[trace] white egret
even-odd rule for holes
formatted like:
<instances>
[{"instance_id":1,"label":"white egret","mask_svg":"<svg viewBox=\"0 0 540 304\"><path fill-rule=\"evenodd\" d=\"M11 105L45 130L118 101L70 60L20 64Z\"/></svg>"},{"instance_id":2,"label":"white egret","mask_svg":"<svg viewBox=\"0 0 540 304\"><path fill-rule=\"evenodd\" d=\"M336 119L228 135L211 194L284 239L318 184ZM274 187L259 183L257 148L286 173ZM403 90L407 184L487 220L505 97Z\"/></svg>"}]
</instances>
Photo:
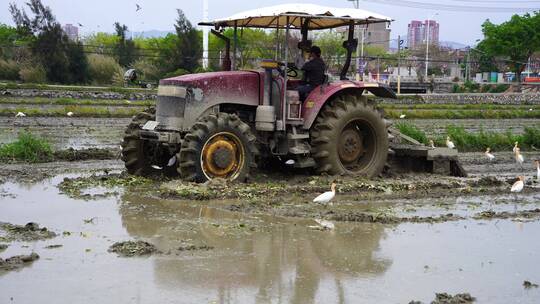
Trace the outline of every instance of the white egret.
<instances>
[{"instance_id":1,"label":"white egret","mask_svg":"<svg viewBox=\"0 0 540 304\"><path fill-rule=\"evenodd\" d=\"M513 153L516 153L516 149L520 148L518 146L518 142L516 141L514 146L513 149Z\"/></svg>"},{"instance_id":2,"label":"white egret","mask_svg":"<svg viewBox=\"0 0 540 304\"><path fill-rule=\"evenodd\" d=\"M493 161L495 158L495 156L490 152L490 148L488 147L485 152L485 155L489 161Z\"/></svg>"},{"instance_id":3,"label":"white egret","mask_svg":"<svg viewBox=\"0 0 540 304\"><path fill-rule=\"evenodd\" d=\"M398 117L401 119L405 119L406 117L406 115L404 114L402 114Z\"/></svg>"},{"instance_id":4,"label":"white egret","mask_svg":"<svg viewBox=\"0 0 540 304\"><path fill-rule=\"evenodd\" d=\"M325 230L331 230L335 229L335 224L333 222L326 220L319 219L315 219L315 223L316 221L318 225Z\"/></svg>"},{"instance_id":5,"label":"white egret","mask_svg":"<svg viewBox=\"0 0 540 304\"><path fill-rule=\"evenodd\" d=\"M515 149L515 157L516 163L518 163L519 164L522 169L523 167L524 158L523 156L520 152L520 148L518 147L516 148Z\"/></svg>"},{"instance_id":6,"label":"white egret","mask_svg":"<svg viewBox=\"0 0 540 304\"><path fill-rule=\"evenodd\" d=\"M446 143L447 147L451 149L454 149L455 147L455 145L451 140L449 136L447 136Z\"/></svg>"},{"instance_id":7,"label":"white egret","mask_svg":"<svg viewBox=\"0 0 540 304\"><path fill-rule=\"evenodd\" d=\"M429 145L431 148L435 148L435 146L434 141L430 139L429 141Z\"/></svg>"},{"instance_id":8,"label":"white egret","mask_svg":"<svg viewBox=\"0 0 540 304\"><path fill-rule=\"evenodd\" d=\"M536 171L537 182L540 182L540 162L539 160L535 160L536 169L537 173Z\"/></svg>"},{"instance_id":9,"label":"white egret","mask_svg":"<svg viewBox=\"0 0 540 304\"><path fill-rule=\"evenodd\" d=\"M74 113L70 111L69 113L68 111L66 115L69 117L72 117Z\"/></svg>"},{"instance_id":10,"label":"white egret","mask_svg":"<svg viewBox=\"0 0 540 304\"><path fill-rule=\"evenodd\" d=\"M336 191L336 183L332 183L331 186L331 191L328 191L321 194L314 199L313 202L318 203L324 203L322 204L328 203L335 197Z\"/></svg>"},{"instance_id":11,"label":"white egret","mask_svg":"<svg viewBox=\"0 0 540 304\"><path fill-rule=\"evenodd\" d=\"M513 184L510 191L514 193L518 193L522 191L524 187L524 176L519 176L517 181Z\"/></svg>"},{"instance_id":12,"label":"white egret","mask_svg":"<svg viewBox=\"0 0 540 304\"><path fill-rule=\"evenodd\" d=\"M19 112L14 116L19 117L24 117L27 115L22 112Z\"/></svg>"}]
</instances>

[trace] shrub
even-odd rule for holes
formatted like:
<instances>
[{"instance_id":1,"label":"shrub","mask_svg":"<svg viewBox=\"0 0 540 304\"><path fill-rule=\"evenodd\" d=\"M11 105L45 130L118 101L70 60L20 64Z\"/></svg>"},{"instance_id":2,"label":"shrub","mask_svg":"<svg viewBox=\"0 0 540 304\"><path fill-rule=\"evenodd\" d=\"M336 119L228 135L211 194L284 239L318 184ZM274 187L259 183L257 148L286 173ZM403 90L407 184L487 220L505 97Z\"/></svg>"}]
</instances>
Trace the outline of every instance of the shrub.
<instances>
[{"instance_id":1,"label":"shrub","mask_svg":"<svg viewBox=\"0 0 540 304\"><path fill-rule=\"evenodd\" d=\"M407 123L397 123L396 126L402 134L406 135L424 144L428 144L428 140L426 134L421 130L415 126L411 124Z\"/></svg>"},{"instance_id":2,"label":"shrub","mask_svg":"<svg viewBox=\"0 0 540 304\"><path fill-rule=\"evenodd\" d=\"M18 63L12 60L4 60L0 59L0 79L5 80L18 80L19 78L20 67L19 67Z\"/></svg>"},{"instance_id":3,"label":"shrub","mask_svg":"<svg viewBox=\"0 0 540 304\"><path fill-rule=\"evenodd\" d=\"M29 83L44 83L47 81L46 72L44 68L40 65L27 65L23 67L19 70L19 75L22 81Z\"/></svg>"},{"instance_id":4,"label":"shrub","mask_svg":"<svg viewBox=\"0 0 540 304\"><path fill-rule=\"evenodd\" d=\"M40 162L52 160L52 149L49 143L43 139L35 136L28 132L21 132L18 136L17 140L11 143L0 145L0 160L6 161L15 160L19 160L31 162Z\"/></svg>"},{"instance_id":5,"label":"shrub","mask_svg":"<svg viewBox=\"0 0 540 304\"><path fill-rule=\"evenodd\" d=\"M116 77L118 73L122 74L121 78L123 83L123 70L114 58L98 54L90 54L88 57L89 71L90 77L93 83L98 84L113 84L113 78Z\"/></svg>"},{"instance_id":6,"label":"shrub","mask_svg":"<svg viewBox=\"0 0 540 304\"><path fill-rule=\"evenodd\" d=\"M540 147L540 128L536 128L528 127L525 130L522 141L524 145L531 146Z\"/></svg>"},{"instance_id":7,"label":"shrub","mask_svg":"<svg viewBox=\"0 0 540 304\"><path fill-rule=\"evenodd\" d=\"M502 93L509 89L509 85L505 84L500 84L492 87L491 88L489 91L491 93Z\"/></svg>"},{"instance_id":8,"label":"shrub","mask_svg":"<svg viewBox=\"0 0 540 304\"><path fill-rule=\"evenodd\" d=\"M141 80L152 81L156 81L160 79L161 77L161 72L157 66L148 60L144 59L142 59L135 61L132 65L132 67L137 71L138 75Z\"/></svg>"},{"instance_id":9,"label":"shrub","mask_svg":"<svg viewBox=\"0 0 540 304\"><path fill-rule=\"evenodd\" d=\"M181 68L174 71L167 73L164 76L163 74L163 78L167 78L179 76L187 74L190 74L190 72L184 69L181 69Z\"/></svg>"}]
</instances>

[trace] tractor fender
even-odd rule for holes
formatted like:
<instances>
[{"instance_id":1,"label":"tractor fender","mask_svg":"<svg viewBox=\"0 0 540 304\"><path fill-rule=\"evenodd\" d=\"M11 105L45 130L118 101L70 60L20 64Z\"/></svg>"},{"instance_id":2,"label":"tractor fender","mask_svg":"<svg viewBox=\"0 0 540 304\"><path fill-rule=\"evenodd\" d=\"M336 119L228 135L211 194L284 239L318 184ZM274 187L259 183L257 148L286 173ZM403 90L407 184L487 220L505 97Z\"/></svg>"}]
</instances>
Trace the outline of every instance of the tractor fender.
<instances>
[{"instance_id":1,"label":"tractor fender","mask_svg":"<svg viewBox=\"0 0 540 304\"><path fill-rule=\"evenodd\" d=\"M352 81L338 81L319 86L310 93L303 104L302 109L304 120L304 129L310 129L323 106L336 95L345 93L350 94L361 95L365 89L366 90L378 97L389 98L397 98L394 92L386 86L378 83L368 83Z\"/></svg>"}]
</instances>

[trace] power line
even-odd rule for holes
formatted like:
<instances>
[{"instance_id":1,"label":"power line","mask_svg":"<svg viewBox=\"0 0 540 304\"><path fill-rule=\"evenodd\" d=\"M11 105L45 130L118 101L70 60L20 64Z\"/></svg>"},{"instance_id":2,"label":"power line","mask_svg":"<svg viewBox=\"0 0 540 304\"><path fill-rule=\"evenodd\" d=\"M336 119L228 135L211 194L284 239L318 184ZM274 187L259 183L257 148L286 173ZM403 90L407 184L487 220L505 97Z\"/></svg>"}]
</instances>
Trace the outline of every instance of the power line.
<instances>
[{"instance_id":1,"label":"power line","mask_svg":"<svg viewBox=\"0 0 540 304\"><path fill-rule=\"evenodd\" d=\"M447 11L478 12L528 12L540 9L540 5L533 7L509 7L487 6L480 6L458 5L443 4L430 2L421 2L405 0L363 0L365 1L379 4L417 8L418 8Z\"/></svg>"}]
</instances>

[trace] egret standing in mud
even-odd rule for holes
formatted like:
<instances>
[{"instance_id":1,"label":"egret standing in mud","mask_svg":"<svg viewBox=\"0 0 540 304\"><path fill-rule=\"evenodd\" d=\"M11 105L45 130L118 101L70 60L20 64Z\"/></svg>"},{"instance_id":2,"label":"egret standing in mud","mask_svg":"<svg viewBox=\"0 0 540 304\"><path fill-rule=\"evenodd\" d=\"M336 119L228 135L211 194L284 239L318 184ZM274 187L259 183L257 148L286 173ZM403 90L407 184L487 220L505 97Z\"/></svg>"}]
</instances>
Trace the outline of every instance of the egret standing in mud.
<instances>
[{"instance_id":1,"label":"egret standing in mud","mask_svg":"<svg viewBox=\"0 0 540 304\"><path fill-rule=\"evenodd\" d=\"M495 157L491 152L489 147L488 146L485 152L485 155L486 157L490 162L494 160L495 158Z\"/></svg>"},{"instance_id":2,"label":"egret standing in mud","mask_svg":"<svg viewBox=\"0 0 540 304\"><path fill-rule=\"evenodd\" d=\"M332 183L331 186L331 191L328 191L321 194L314 199L313 202L317 203L321 203L325 204L330 202L335 196L336 192L336 183Z\"/></svg>"},{"instance_id":3,"label":"egret standing in mud","mask_svg":"<svg viewBox=\"0 0 540 304\"><path fill-rule=\"evenodd\" d=\"M454 149L455 147L455 145L451 140L449 136L447 136L446 143L447 147L451 149Z\"/></svg>"},{"instance_id":4,"label":"egret standing in mud","mask_svg":"<svg viewBox=\"0 0 540 304\"><path fill-rule=\"evenodd\" d=\"M513 184L510 191L513 193L518 193L522 191L524 187L524 176L518 176L518 180Z\"/></svg>"},{"instance_id":5,"label":"egret standing in mud","mask_svg":"<svg viewBox=\"0 0 540 304\"><path fill-rule=\"evenodd\" d=\"M435 148L435 146L434 141L430 139L429 141L429 145L431 148Z\"/></svg>"},{"instance_id":6,"label":"egret standing in mud","mask_svg":"<svg viewBox=\"0 0 540 304\"><path fill-rule=\"evenodd\" d=\"M540 183L540 160L535 160L536 170L537 183Z\"/></svg>"},{"instance_id":7,"label":"egret standing in mud","mask_svg":"<svg viewBox=\"0 0 540 304\"><path fill-rule=\"evenodd\" d=\"M516 163L518 163L519 164L522 169L523 167L524 158L520 152L520 148L518 147L516 147L515 150L515 157Z\"/></svg>"}]
</instances>

